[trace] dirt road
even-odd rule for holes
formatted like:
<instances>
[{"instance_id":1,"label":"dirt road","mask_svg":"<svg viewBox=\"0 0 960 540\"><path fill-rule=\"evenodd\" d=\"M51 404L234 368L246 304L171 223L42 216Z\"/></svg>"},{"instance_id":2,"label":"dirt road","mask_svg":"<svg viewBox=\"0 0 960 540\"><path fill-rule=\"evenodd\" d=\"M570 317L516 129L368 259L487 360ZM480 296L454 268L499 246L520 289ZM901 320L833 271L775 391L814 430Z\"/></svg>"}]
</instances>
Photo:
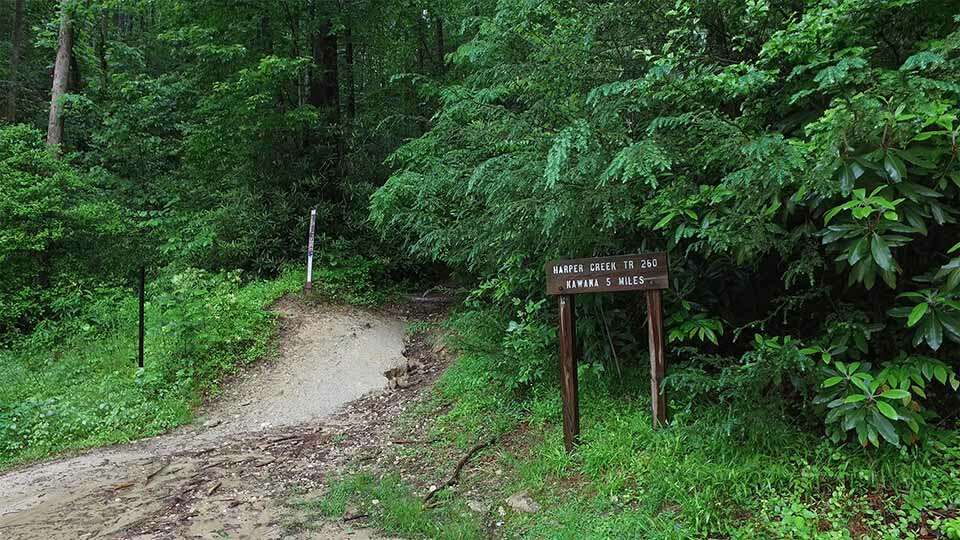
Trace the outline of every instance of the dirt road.
<instances>
[{"instance_id":1,"label":"dirt road","mask_svg":"<svg viewBox=\"0 0 960 540\"><path fill-rule=\"evenodd\" d=\"M288 538L295 535L317 538L365 538L367 533L326 526L321 530L294 533L283 525L289 511L281 504L291 491L312 492L322 489L329 474L362 452L378 452L389 440L390 423L416 395L416 385L396 391L380 391L388 384L383 371L406 365L411 347L404 344L404 323L400 315L380 315L347 308L310 308L289 299L276 307L283 314L279 356L245 373L219 400L204 409L196 423L161 437L31 466L0 475L0 539L40 539L45 540L99 538L150 539L183 538ZM414 369L432 371L421 358Z\"/></svg>"}]
</instances>

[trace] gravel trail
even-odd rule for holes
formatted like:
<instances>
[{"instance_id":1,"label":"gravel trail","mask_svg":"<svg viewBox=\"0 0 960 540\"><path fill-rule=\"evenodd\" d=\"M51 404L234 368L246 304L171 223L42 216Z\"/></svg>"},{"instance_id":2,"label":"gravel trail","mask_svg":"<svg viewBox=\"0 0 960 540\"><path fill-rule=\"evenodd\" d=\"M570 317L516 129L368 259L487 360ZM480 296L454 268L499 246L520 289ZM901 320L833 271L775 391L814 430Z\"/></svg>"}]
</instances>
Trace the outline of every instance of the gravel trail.
<instances>
[{"instance_id":1,"label":"gravel trail","mask_svg":"<svg viewBox=\"0 0 960 540\"><path fill-rule=\"evenodd\" d=\"M219 398L202 410L193 424L162 436L130 444L99 449L14 470L0 475L0 540L15 539L45 540L99 538L161 539L172 538L286 538L282 502L293 485L312 490L323 487L324 473L377 443L366 438L386 431L390 416L403 409L402 400L389 398L384 372L404 365L404 316L377 314L351 308L308 306L297 300L283 299L274 309L282 315L278 356L239 375ZM320 530L297 532L301 537L369 539L367 532L325 526Z\"/></svg>"}]
</instances>

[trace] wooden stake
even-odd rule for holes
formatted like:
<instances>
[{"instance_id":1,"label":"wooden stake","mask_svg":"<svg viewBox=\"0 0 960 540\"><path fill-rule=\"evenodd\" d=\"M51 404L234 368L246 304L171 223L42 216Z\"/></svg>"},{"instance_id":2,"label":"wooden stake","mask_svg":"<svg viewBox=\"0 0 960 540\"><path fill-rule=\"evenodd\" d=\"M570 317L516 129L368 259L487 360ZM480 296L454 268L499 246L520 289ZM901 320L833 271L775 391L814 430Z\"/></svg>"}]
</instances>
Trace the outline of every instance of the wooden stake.
<instances>
[{"instance_id":1,"label":"wooden stake","mask_svg":"<svg viewBox=\"0 0 960 540\"><path fill-rule=\"evenodd\" d=\"M576 343L576 322L574 297L570 295L559 295L560 326L560 356L562 387L564 442L567 452L571 452L579 441L580 427L580 422L578 398L578 363Z\"/></svg>"},{"instance_id":2,"label":"wooden stake","mask_svg":"<svg viewBox=\"0 0 960 540\"><path fill-rule=\"evenodd\" d=\"M138 355L138 367L144 368L144 353L145 331L145 266L141 266L139 274L139 324Z\"/></svg>"},{"instance_id":3,"label":"wooden stake","mask_svg":"<svg viewBox=\"0 0 960 540\"><path fill-rule=\"evenodd\" d=\"M662 290L650 290L646 292L648 313L649 344L651 368L651 391L653 424L654 428L662 427L667 425L667 416L665 395L662 390L662 383L665 373L665 358L662 317Z\"/></svg>"}]
</instances>

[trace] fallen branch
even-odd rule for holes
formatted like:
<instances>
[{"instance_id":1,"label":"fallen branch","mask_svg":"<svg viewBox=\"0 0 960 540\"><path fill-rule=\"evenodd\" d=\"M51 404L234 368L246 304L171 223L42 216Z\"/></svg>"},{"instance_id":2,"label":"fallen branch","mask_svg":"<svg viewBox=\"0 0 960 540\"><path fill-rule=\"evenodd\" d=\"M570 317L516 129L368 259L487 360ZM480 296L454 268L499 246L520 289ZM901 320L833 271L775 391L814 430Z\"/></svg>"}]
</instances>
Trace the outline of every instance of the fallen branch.
<instances>
[{"instance_id":1,"label":"fallen branch","mask_svg":"<svg viewBox=\"0 0 960 540\"><path fill-rule=\"evenodd\" d=\"M152 479L165 469L166 469L170 462L167 462L162 464L159 468L152 472L147 475L144 484L144 486L148 485Z\"/></svg>"},{"instance_id":2,"label":"fallen branch","mask_svg":"<svg viewBox=\"0 0 960 540\"><path fill-rule=\"evenodd\" d=\"M218 481L215 483L208 489L207 494L208 497L213 495L214 491L215 492L221 487L222 483Z\"/></svg>"},{"instance_id":3,"label":"fallen branch","mask_svg":"<svg viewBox=\"0 0 960 540\"><path fill-rule=\"evenodd\" d=\"M345 516L342 521L346 523L347 522L349 522L357 520L369 518L371 516L368 514L356 514L358 515L349 516Z\"/></svg>"},{"instance_id":4,"label":"fallen branch","mask_svg":"<svg viewBox=\"0 0 960 540\"><path fill-rule=\"evenodd\" d=\"M304 436L297 434L299 435L292 435L273 439L266 442L265 446L272 446L284 442L297 439L302 439Z\"/></svg>"},{"instance_id":5,"label":"fallen branch","mask_svg":"<svg viewBox=\"0 0 960 540\"><path fill-rule=\"evenodd\" d=\"M378 457L383 451L379 449L375 449L375 450L367 454L365 454L356 458L358 462L364 462L372 460Z\"/></svg>"},{"instance_id":6,"label":"fallen branch","mask_svg":"<svg viewBox=\"0 0 960 540\"><path fill-rule=\"evenodd\" d=\"M445 482L431 490L427 494L424 498L424 503L428 503L438 492L457 483L461 471L471 458L481 450L491 445L496 440L496 436L483 442L479 443L469 450L460 460L457 464L452 473Z\"/></svg>"}]
</instances>

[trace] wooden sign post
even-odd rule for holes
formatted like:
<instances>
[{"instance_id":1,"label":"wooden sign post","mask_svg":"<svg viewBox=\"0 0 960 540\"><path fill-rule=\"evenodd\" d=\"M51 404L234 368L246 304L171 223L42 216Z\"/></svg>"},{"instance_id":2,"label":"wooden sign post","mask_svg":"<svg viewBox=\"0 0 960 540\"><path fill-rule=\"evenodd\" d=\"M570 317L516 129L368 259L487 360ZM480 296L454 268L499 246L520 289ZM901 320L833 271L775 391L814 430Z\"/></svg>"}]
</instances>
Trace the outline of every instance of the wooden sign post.
<instances>
[{"instance_id":1,"label":"wooden sign post","mask_svg":"<svg viewBox=\"0 0 960 540\"><path fill-rule=\"evenodd\" d=\"M311 210L308 240L307 263L307 273L306 282L304 286L304 290L308 291L312 289L312 280L313 266L314 250L315 228L317 211L315 208Z\"/></svg>"},{"instance_id":2,"label":"wooden sign post","mask_svg":"<svg viewBox=\"0 0 960 540\"><path fill-rule=\"evenodd\" d=\"M560 321L560 358L563 405L564 440L567 451L572 451L579 438L579 416L575 304L574 299L577 294L612 292L645 291L648 311L648 327L651 371L652 414L654 427L664 426L667 422L665 398L661 385L665 372L664 345L662 314L662 290L669 287L668 262L666 252L595 258L554 261L546 264L547 294L558 296Z\"/></svg>"}]
</instances>

